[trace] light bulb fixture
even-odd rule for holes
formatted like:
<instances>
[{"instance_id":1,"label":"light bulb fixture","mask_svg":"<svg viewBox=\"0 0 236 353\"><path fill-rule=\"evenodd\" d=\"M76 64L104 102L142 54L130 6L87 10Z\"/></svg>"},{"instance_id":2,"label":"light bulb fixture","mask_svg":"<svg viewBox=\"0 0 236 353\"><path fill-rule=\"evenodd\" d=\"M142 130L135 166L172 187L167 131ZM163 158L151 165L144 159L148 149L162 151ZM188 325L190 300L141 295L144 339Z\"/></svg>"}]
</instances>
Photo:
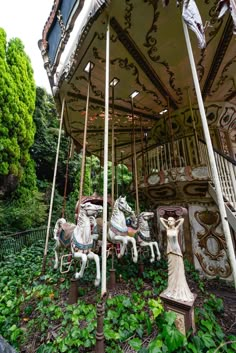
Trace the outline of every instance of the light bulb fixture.
<instances>
[{"instance_id":1,"label":"light bulb fixture","mask_svg":"<svg viewBox=\"0 0 236 353\"><path fill-rule=\"evenodd\" d=\"M129 97L132 99L136 97L139 93L140 92L136 90L132 93L131 93Z\"/></svg>"},{"instance_id":2,"label":"light bulb fixture","mask_svg":"<svg viewBox=\"0 0 236 353\"><path fill-rule=\"evenodd\" d=\"M165 109L158 114L162 115L168 111L169 110Z\"/></svg>"},{"instance_id":3,"label":"light bulb fixture","mask_svg":"<svg viewBox=\"0 0 236 353\"><path fill-rule=\"evenodd\" d=\"M85 65L84 71L88 73L92 71L95 65L94 64L94 63L89 61L86 66Z\"/></svg>"},{"instance_id":4,"label":"light bulb fixture","mask_svg":"<svg viewBox=\"0 0 236 353\"><path fill-rule=\"evenodd\" d=\"M120 80L116 77L115 77L111 80L110 85L111 87L115 87L119 82Z\"/></svg>"}]
</instances>

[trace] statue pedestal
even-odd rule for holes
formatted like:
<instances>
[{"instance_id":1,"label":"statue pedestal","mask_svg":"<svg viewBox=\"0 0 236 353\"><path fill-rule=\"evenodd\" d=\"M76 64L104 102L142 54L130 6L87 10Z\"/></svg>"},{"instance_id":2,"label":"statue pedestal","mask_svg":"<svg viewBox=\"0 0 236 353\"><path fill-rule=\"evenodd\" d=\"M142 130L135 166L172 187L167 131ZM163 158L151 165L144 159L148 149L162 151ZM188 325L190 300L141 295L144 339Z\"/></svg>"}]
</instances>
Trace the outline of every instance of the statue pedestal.
<instances>
[{"instance_id":1,"label":"statue pedestal","mask_svg":"<svg viewBox=\"0 0 236 353\"><path fill-rule=\"evenodd\" d=\"M171 311L175 313L176 314L176 318L175 323L177 328L182 334L186 335L187 331L192 328L193 334L194 334L196 330L194 316L194 303L197 296L198 295L194 294L194 299L190 302L186 302L178 301L174 299L172 299L161 293L160 297L164 304L164 309L167 311Z\"/></svg>"}]
</instances>

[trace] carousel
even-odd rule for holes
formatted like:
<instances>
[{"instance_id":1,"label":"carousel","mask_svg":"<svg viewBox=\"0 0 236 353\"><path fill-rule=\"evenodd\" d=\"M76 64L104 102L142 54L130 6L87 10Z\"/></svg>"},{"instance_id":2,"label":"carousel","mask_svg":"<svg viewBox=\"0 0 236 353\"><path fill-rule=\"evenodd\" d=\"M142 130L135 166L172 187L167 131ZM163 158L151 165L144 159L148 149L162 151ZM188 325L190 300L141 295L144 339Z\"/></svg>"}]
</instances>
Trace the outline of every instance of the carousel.
<instances>
[{"instance_id":1,"label":"carousel","mask_svg":"<svg viewBox=\"0 0 236 353\"><path fill-rule=\"evenodd\" d=\"M156 224L156 239L164 252L169 235L176 237L180 218L181 230L179 237L178 255L182 254L206 277L219 277L236 283L235 237L236 227L236 75L236 36L236 9L234 0L203 1L185 0L181 1L155 0L54 0L51 12L43 30L39 45L53 95L60 118L60 129L72 138L76 151L83 154L81 170L80 193L76 211L79 218L81 213L96 220L99 204L87 202L87 211L83 199L84 166L86 154L98 156L103 162L104 172L102 203L103 209L101 252L102 271L101 278L101 299L107 293L106 274L107 242L121 244L119 256L123 256L130 241L133 261L138 260L138 248L146 242L144 236L139 242L130 234L126 220L128 216L135 223L154 217ZM117 195L116 167L120 163L126 164L134 177L129 189L135 200L135 210L131 209L123 195ZM110 202L107 190L107 179L108 161L112 162L112 190ZM88 229L87 240L92 238L91 222L86 219ZM112 209L111 217L106 213L108 201ZM141 213L140 204L147 208ZM188 292L188 297L194 302L192 294ZM95 285L99 284L100 278L96 277ZM154 246L160 258L159 248ZM61 146L59 133L58 150Z\"/></svg>"}]
</instances>

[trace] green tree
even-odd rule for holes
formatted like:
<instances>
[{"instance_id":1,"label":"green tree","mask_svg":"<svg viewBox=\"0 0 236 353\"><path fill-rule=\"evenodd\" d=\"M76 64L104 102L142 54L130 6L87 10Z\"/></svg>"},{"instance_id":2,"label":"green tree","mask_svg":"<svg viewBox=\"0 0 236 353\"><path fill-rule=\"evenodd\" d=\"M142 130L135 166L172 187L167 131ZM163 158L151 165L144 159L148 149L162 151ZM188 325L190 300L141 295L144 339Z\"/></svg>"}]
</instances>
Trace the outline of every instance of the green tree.
<instances>
[{"instance_id":1,"label":"green tree","mask_svg":"<svg viewBox=\"0 0 236 353\"><path fill-rule=\"evenodd\" d=\"M32 116L34 110L35 96L35 85L33 77L33 71L28 57L25 53L23 43L18 39L11 39L7 46L6 38L6 34L4 30L0 28L0 68L1 72L0 87L0 130L1 134L0 147L1 152L0 159L0 175L5 176L14 175L21 179L24 167L30 159L29 148L32 145L35 131Z\"/></svg>"},{"instance_id":2,"label":"green tree","mask_svg":"<svg viewBox=\"0 0 236 353\"><path fill-rule=\"evenodd\" d=\"M45 220L46 212L46 208L42 201L42 195L38 191L36 180L35 164L30 155L29 150L34 141L35 127L33 120L33 114L35 107L35 103L36 89L30 60L24 51L24 47L20 39L16 38L10 40L7 45L5 31L0 28L0 68L1 72L0 85L0 130L1 134L0 143L0 181L3 181L4 189L1 190L1 202L0 206L3 210L2 227L6 232L23 230L41 225Z\"/></svg>"}]
</instances>

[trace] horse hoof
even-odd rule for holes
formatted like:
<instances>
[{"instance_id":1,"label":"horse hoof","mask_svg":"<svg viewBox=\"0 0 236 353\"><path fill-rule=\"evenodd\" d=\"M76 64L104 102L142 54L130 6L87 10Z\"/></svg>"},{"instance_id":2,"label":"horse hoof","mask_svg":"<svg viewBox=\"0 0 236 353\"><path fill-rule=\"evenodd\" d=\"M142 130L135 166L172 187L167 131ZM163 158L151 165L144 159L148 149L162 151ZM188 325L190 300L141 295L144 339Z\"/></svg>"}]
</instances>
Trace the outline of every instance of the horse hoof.
<instances>
[{"instance_id":1,"label":"horse hoof","mask_svg":"<svg viewBox=\"0 0 236 353\"><path fill-rule=\"evenodd\" d=\"M153 263L155 259L153 258L151 258L150 261L150 263Z\"/></svg>"},{"instance_id":2,"label":"horse hoof","mask_svg":"<svg viewBox=\"0 0 236 353\"><path fill-rule=\"evenodd\" d=\"M161 256L160 255L157 257L157 261L161 260Z\"/></svg>"},{"instance_id":3,"label":"horse hoof","mask_svg":"<svg viewBox=\"0 0 236 353\"><path fill-rule=\"evenodd\" d=\"M79 273L75 273L75 279L79 279L82 278L81 274Z\"/></svg>"},{"instance_id":4,"label":"horse hoof","mask_svg":"<svg viewBox=\"0 0 236 353\"><path fill-rule=\"evenodd\" d=\"M134 263L137 263L138 259L137 257L134 257L133 260Z\"/></svg>"},{"instance_id":5,"label":"horse hoof","mask_svg":"<svg viewBox=\"0 0 236 353\"><path fill-rule=\"evenodd\" d=\"M95 279L94 283L95 287L98 287L100 283L100 279Z\"/></svg>"}]
</instances>

